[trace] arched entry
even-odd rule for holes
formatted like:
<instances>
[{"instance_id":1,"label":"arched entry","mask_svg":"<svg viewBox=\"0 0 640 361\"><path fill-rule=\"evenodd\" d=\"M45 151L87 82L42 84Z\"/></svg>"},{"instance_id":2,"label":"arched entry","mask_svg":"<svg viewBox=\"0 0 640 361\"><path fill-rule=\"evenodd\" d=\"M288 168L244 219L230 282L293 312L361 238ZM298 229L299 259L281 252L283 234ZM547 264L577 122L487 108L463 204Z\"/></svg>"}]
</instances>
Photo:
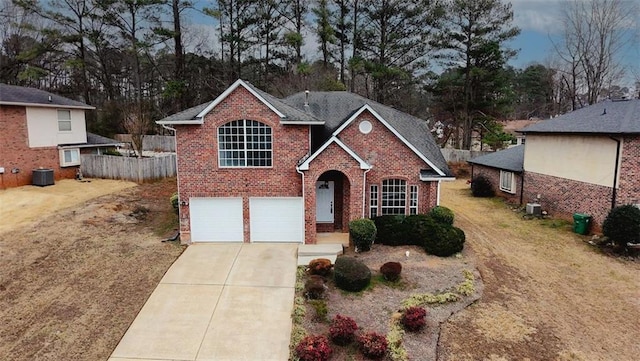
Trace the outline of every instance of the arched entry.
<instances>
[{"instance_id":1,"label":"arched entry","mask_svg":"<svg viewBox=\"0 0 640 361\"><path fill-rule=\"evenodd\" d=\"M348 232L350 189L350 183L348 177L342 172L335 170L332 170L322 173L315 183L316 201L316 232Z\"/></svg>"}]
</instances>

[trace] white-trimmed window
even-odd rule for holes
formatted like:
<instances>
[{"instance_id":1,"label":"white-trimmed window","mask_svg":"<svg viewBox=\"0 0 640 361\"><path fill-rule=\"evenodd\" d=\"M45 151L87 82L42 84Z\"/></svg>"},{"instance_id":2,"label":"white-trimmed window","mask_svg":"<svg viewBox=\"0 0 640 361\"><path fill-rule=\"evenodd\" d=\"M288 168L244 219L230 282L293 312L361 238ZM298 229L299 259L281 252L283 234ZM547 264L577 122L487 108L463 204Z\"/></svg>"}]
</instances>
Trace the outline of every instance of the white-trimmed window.
<instances>
[{"instance_id":1,"label":"white-trimmed window","mask_svg":"<svg viewBox=\"0 0 640 361\"><path fill-rule=\"evenodd\" d=\"M80 165L80 152L79 148L74 148L70 149L60 149L60 166L62 167L75 166Z\"/></svg>"},{"instance_id":2,"label":"white-trimmed window","mask_svg":"<svg viewBox=\"0 0 640 361\"><path fill-rule=\"evenodd\" d=\"M378 216L378 185L371 185L370 188L370 218L374 218Z\"/></svg>"},{"instance_id":3,"label":"white-trimmed window","mask_svg":"<svg viewBox=\"0 0 640 361\"><path fill-rule=\"evenodd\" d=\"M252 120L243 120L238 120L232 121L218 128L218 135L219 167L272 167L272 129L268 125Z\"/></svg>"},{"instance_id":4,"label":"white-trimmed window","mask_svg":"<svg viewBox=\"0 0 640 361\"><path fill-rule=\"evenodd\" d=\"M409 210L409 214L412 215L416 215L418 212L418 187L415 185L411 185L410 188Z\"/></svg>"},{"instance_id":5,"label":"white-trimmed window","mask_svg":"<svg viewBox=\"0 0 640 361\"><path fill-rule=\"evenodd\" d=\"M58 111L57 109L58 127L58 131L65 132L70 132L72 129L71 115L71 111L69 110L59 109Z\"/></svg>"},{"instance_id":6,"label":"white-trimmed window","mask_svg":"<svg viewBox=\"0 0 640 361\"><path fill-rule=\"evenodd\" d=\"M382 181L382 198L381 211L382 215L398 215L396 214L404 215L406 212L406 202L407 198L406 189L406 181L399 179L388 179Z\"/></svg>"},{"instance_id":7,"label":"white-trimmed window","mask_svg":"<svg viewBox=\"0 0 640 361\"><path fill-rule=\"evenodd\" d=\"M501 170L500 173L500 190L501 190L505 192L515 194L515 177L513 172L512 172Z\"/></svg>"}]
</instances>

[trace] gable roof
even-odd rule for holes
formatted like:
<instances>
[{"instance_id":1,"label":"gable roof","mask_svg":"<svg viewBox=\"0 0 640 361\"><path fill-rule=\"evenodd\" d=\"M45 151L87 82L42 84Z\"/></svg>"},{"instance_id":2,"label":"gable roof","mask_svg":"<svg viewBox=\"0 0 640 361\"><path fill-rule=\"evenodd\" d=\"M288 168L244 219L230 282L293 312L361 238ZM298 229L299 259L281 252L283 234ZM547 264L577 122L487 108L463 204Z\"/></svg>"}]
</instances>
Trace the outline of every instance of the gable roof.
<instances>
[{"instance_id":1,"label":"gable roof","mask_svg":"<svg viewBox=\"0 0 640 361\"><path fill-rule=\"evenodd\" d=\"M253 95L261 102L279 116L282 124L312 124L321 125L325 123L310 115L283 102L279 99L271 95L256 88L247 82L239 79L211 102L204 103L156 121L156 123L169 125L190 124L202 124L205 116L239 87L243 87Z\"/></svg>"},{"instance_id":2,"label":"gable roof","mask_svg":"<svg viewBox=\"0 0 640 361\"><path fill-rule=\"evenodd\" d=\"M69 99L43 90L0 83L0 105L32 106L35 107L70 108L92 110L94 107L81 102Z\"/></svg>"},{"instance_id":3,"label":"gable roof","mask_svg":"<svg viewBox=\"0 0 640 361\"><path fill-rule=\"evenodd\" d=\"M304 91L283 99L284 102L300 109L307 109L315 117L325 121L325 129L323 135L326 141L336 134L345 123L351 121L357 113L361 113L364 109L368 109L398 136L423 159L428 159L431 166L438 170L439 175L452 176L452 175L442 154L431 134L427 122L421 119L363 97L359 95L344 91L335 91L331 92L311 92L307 95Z\"/></svg>"},{"instance_id":4,"label":"gable roof","mask_svg":"<svg viewBox=\"0 0 640 361\"><path fill-rule=\"evenodd\" d=\"M373 167L370 165L356 153L347 146L335 136L332 137L321 146L321 147L308 157L302 160L298 166L298 170L309 170L309 166L311 162L327 148L331 143L335 143L347 153L355 160L359 163L361 169L365 170Z\"/></svg>"},{"instance_id":5,"label":"gable roof","mask_svg":"<svg viewBox=\"0 0 640 361\"><path fill-rule=\"evenodd\" d=\"M523 133L563 133L586 134L635 134L640 133L640 99L631 99L629 100L608 100L585 107L557 117L549 120L543 121L520 130Z\"/></svg>"},{"instance_id":6,"label":"gable roof","mask_svg":"<svg viewBox=\"0 0 640 361\"><path fill-rule=\"evenodd\" d=\"M469 163L516 172L523 172L524 154L524 145L519 145L513 147L476 157L468 161Z\"/></svg>"}]
</instances>

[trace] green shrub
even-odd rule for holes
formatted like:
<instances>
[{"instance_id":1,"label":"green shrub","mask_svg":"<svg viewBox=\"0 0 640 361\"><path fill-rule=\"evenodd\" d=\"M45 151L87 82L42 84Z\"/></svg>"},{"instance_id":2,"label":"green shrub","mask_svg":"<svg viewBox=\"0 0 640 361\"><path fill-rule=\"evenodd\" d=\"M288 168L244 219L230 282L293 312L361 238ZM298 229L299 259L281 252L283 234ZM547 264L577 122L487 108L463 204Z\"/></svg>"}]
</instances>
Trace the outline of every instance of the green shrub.
<instances>
[{"instance_id":1,"label":"green shrub","mask_svg":"<svg viewBox=\"0 0 640 361\"><path fill-rule=\"evenodd\" d=\"M379 359L383 358L386 354L388 346L388 343L385 336L379 334L374 332L370 332L362 335L358 337L358 341L359 347L364 356L370 359Z\"/></svg>"},{"instance_id":2,"label":"green shrub","mask_svg":"<svg viewBox=\"0 0 640 361\"><path fill-rule=\"evenodd\" d=\"M415 245L422 246L426 238L432 233L432 229L437 222L429 216L424 214L419 214L417 215L413 215L406 217L402 225L403 232L405 233L405 242L402 244L411 245Z\"/></svg>"},{"instance_id":3,"label":"green shrub","mask_svg":"<svg viewBox=\"0 0 640 361\"><path fill-rule=\"evenodd\" d=\"M453 225L454 219L454 215L453 211L446 207L442 206L437 206L432 208L428 215L437 222L446 224Z\"/></svg>"},{"instance_id":4,"label":"green shrub","mask_svg":"<svg viewBox=\"0 0 640 361\"><path fill-rule=\"evenodd\" d=\"M315 299L308 301L309 305L313 308L314 312L314 320L321 322L325 322L329 320L327 319L328 309L327 304L325 300Z\"/></svg>"},{"instance_id":5,"label":"green shrub","mask_svg":"<svg viewBox=\"0 0 640 361\"><path fill-rule=\"evenodd\" d=\"M178 214L179 212L179 200L178 193L174 193L170 198L170 202L173 208L175 213Z\"/></svg>"},{"instance_id":6,"label":"green shrub","mask_svg":"<svg viewBox=\"0 0 640 361\"><path fill-rule=\"evenodd\" d=\"M377 230L376 243L392 246L396 246L405 244L406 233L402 224L405 218L403 215L385 215L383 216L375 217L373 220L376 226Z\"/></svg>"},{"instance_id":7,"label":"green shrub","mask_svg":"<svg viewBox=\"0 0 640 361\"><path fill-rule=\"evenodd\" d=\"M493 186L490 181L485 176L479 175L472 179L471 186L472 193L474 197L494 197L495 193Z\"/></svg>"},{"instance_id":8,"label":"green shrub","mask_svg":"<svg viewBox=\"0 0 640 361\"><path fill-rule=\"evenodd\" d=\"M308 336L301 340L295 349L296 356L302 361L328 361L332 352L328 339L324 336L320 335L316 336Z\"/></svg>"},{"instance_id":9,"label":"green shrub","mask_svg":"<svg viewBox=\"0 0 640 361\"><path fill-rule=\"evenodd\" d=\"M351 257L338 257L334 266L334 280L337 287L346 291L357 292L361 291L369 285L371 278L371 271L363 262Z\"/></svg>"},{"instance_id":10,"label":"green shrub","mask_svg":"<svg viewBox=\"0 0 640 361\"><path fill-rule=\"evenodd\" d=\"M627 243L635 243L640 242L640 209L632 205L625 205L616 207L610 211L603 223L603 234L616 244L619 248L623 250L627 248Z\"/></svg>"},{"instance_id":11,"label":"green shrub","mask_svg":"<svg viewBox=\"0 0 640 361\"><path fill-rule=\"evenodd\" d=\"M347 345L352 342L355 338L355 334L358 329L356 322L351 318L339 314L334 317L331 323L329 330L329 337L334 344L338 345L343 346Z\"/></svg>"},{"instance_id":12,"label":"green shrub","mask_svg":"<svg viewBox=\"0 0 640 361\"><path fill-rule=\"evenodd\" d=\"M375 223L370 219L363 218L349 222L349 230L350 236L355 246L358 251L369 251L376 237L376 232L377 232Z\"/></svg>"},{"instance_id":13,"label":"green shrub","mask_svg":"<svg viewBox=\"0 0 640 361\"><path fill-rule=\"evenodd\" d=\"M424 240L423 246L426 252L430 254L442 257L447 257L463 250L465 239L465 235L463 231L456 227L444 224L433 223L431 230L431 234Z\"/></svg>"},{"instance_id":14,"label":"green shrub","mask_svg":"<svg viewBox=\"0 0 640 361\"><path fill-rule=\"evenodd\" d=\"M386 262L380 267L380 272L387 281L395 282L399 279L401 274L402 266L399 262Z\"/></svg>"}]
</instances>

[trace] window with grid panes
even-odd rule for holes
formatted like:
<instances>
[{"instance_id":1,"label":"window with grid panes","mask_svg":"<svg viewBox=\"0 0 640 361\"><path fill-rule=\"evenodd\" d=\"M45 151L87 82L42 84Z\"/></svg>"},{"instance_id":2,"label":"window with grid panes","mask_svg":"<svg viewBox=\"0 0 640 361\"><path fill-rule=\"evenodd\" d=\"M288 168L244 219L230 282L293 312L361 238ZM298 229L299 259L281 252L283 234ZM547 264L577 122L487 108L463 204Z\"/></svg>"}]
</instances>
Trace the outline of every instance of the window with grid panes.
<instances>
[{"instance_id":1,"label":"window with grid panes","mask_svg":"<svg viewBox=\"0 0 640 361\"><path fill-rule=\"evenodd\" d=\"M220 167L272 167L272 130L269 126L254 120L243 120L232 121L218 128L218 137L219 163Z\"/></svg>"},{"instance_id":2,"label":"window with grid panes","mask_svg":"<svg viewBox=\"0 0 640 361\"><path fill-rule=\"evenodd\" d=\"M410 190L409 209L410 215L414 215L418 213L418 188L415 184L410 186Z\"/></svg>"},{"instance_id":3,"label":"window with grid panes","mask_svg":"<svg viewBox=\"0 0 640 361\"><path fill-rule=\"evenodd\" d=\"M382 198L381 211L382 215L396 215L398 214L403 215L406 211L406 181L399 179L387 179L382 182Z\"/></svg>"},{"instance_id":4,"label":"window with grid panes","mask_svg":"<svg viewBox=\"0 0 640 361\"><path fill-rule=\"evenodd\" d=\"M370 188L370 218L373 218L378 216L378 185L371 185Z\"/></svg>"}]
</instances>

